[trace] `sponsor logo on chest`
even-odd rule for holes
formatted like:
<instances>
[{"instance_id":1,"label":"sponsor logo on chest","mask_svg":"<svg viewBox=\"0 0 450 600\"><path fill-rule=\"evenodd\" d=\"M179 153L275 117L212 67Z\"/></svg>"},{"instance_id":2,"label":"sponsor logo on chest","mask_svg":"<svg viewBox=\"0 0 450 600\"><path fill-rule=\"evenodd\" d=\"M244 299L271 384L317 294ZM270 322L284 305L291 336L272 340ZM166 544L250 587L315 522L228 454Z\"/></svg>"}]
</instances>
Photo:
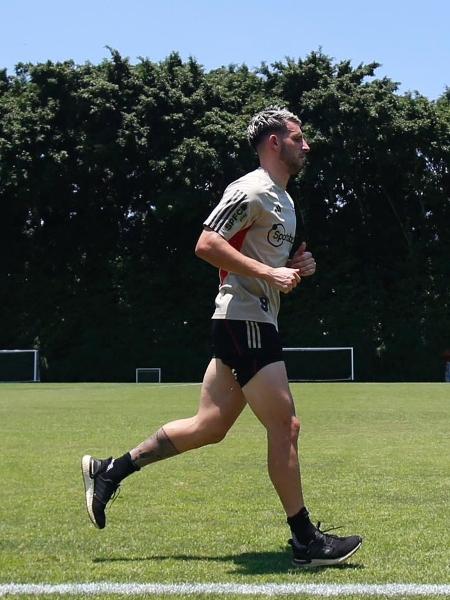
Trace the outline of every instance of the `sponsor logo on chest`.
<instances>
[{"instance_id":1,"label":"sponsor logo on chest","mask_svg":"<svg viewBox=\"0 0 450 600\"><path fill-rule=\"evenodd\" d=\"M275 247L279 247L285 242L286 242L292 245L294 242L294 236L291 234L286 232L284 225L281 223L277 223L272 226L267 235L267 239L270 244Z\"/></svg>"}]
</instances>

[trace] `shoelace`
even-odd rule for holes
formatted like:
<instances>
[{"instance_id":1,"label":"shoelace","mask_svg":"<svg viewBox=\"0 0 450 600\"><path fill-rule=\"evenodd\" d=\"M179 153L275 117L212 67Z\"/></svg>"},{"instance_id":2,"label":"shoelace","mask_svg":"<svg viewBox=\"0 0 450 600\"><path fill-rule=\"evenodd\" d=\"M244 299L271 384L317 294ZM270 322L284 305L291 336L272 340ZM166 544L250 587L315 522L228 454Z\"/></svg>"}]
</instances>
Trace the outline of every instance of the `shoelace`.
<instances>
[{"instance_id":1,"label":"shoelace","mask_svg":"<svg viewBox=\"0 0 450 600\"><path fill-rule=\"evenodd\" d=\"M341 529L344 527L342 526L338 526L332 527L326 530L320 530L321 522L319 521L316 526L316 528L319 532L319 533L328 535L328 537L334 538L336 539L340 536L332 535L334 534L329 535L328 532L338 530L336 529Z\"/></svg>"},{"instance_id":2,"label":"shoelace","mask_svg":"<svg viewBox=\"0 0 450 600\"><path fill-rule=\"evenodd\" d=\"M113 504L120 494L120 492L121 488L119 484L116 489L113 493L110 499L105 507L105 510L111 506Z\"/></svg>"},{"instance_id":3,"label":"shoelace","mask_svg":"<svg viewBox=\"0 0 450 600\"><path fill-rule=\"evenodd\" d=\"M343 526L337 526L329 528L330 529L322 530L320 529L321 523L322 522L318 521L316 527L317 531L321 534L334 539L338 539L340 537L332 534L328 534L328 532L343 528ZM289 545L294 546L294 543L292 539L289 539L288 542Z\"/></svg>"}]
</instances>

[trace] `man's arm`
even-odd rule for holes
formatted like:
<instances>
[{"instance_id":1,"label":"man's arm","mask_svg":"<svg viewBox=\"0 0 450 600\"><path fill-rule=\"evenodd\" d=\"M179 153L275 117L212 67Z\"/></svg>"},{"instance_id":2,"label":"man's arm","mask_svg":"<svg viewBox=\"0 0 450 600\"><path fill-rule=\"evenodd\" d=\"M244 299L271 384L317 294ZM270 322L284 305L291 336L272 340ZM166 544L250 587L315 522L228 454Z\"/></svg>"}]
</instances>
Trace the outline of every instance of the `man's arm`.
<instances>
[{"instance_id":1,"label":"man's arm","mask_svg":"<svg viewBox=\"0 0 450 600\"><path fill-rule=\"evenodd\" d=\"M280 291L286 293L292 291L301 281L298 269L286 267L274 268L268 266L256 260L246 256L237 250L232 246L220 235L212 230L204 229L200 236L195 249L196 255L214 266L236 274L263 279Z\"/></svg>"}]
</instances>

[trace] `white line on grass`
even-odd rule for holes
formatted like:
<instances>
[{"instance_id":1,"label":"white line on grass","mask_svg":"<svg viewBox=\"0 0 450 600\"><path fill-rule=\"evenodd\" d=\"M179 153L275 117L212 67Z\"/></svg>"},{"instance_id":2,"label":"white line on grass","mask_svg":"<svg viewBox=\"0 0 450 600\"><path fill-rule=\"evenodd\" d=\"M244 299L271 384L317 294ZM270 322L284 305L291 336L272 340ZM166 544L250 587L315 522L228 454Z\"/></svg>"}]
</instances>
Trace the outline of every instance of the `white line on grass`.
<instances>
[{"instance_id":1,"label":"white line on grass","mask_svg":"<svg viewBox=\"0 0 450 600\"><path fill-rule=\"evenodd\" d=\"M281 595L300 594L319 597L336 597L344 595L375 596L393 597L398 596L420 596L429 597L450 595L450 584L439 585L435 584L402 584L398 583L384 584L247 584L221 583L199 583L171 584L155 583L151 584L97 582L99 583L39 584L20 584L16 583L0 584L0 596L12 595L19 596L33 596L57 594L62 595L75 595L79 594L90 595L114 594L131 595L184 595L194 596L202 594L221 594L281 596Z\"/></svg>"}]
</instances>

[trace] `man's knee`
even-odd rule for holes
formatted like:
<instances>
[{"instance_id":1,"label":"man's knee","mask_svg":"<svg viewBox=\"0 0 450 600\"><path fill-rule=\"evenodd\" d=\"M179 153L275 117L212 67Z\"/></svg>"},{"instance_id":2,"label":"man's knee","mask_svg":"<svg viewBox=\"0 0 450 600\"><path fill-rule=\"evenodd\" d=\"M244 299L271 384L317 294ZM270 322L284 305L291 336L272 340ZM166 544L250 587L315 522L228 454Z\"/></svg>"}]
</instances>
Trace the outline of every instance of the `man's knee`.
<instances>
[{"instance_id":1,"label":"man's knee","mask_svg":"<svg viewBox=\"0 0 450 600\"><path fill-rule=\"evenodd\" d=\"M299 436L301 428L301 424L299 419L294 415L291 419L291 438L295 440L297 440Z\"/></svg>"},{"instance_id":2,"label":"man's knee","mask_svg":"<svg viewBox=\"0 0 450 600\"><path fill-rule=\"evenodd\" d=\"M202 420L198 422L197 429L198 434L202 439L203 445L214 444L221 442L226 436L228 432L229 428L225 423L218 421L214 421Z\"/></svg>"},{"instance_id":3,"label":"man's knee","mask_svg":"<svg viewBox=\"0 0 450 600\"><path fill-rule=\"evenodd\" d=\"M301 425L299 419L294 415L290 415L288 416L284 416L274 420L273 422L268 425L267 429L270 435L285 438L283 439L289 438L291 442L296 443L298 439L300 433Z\"/></svg>"}]
</instances>

